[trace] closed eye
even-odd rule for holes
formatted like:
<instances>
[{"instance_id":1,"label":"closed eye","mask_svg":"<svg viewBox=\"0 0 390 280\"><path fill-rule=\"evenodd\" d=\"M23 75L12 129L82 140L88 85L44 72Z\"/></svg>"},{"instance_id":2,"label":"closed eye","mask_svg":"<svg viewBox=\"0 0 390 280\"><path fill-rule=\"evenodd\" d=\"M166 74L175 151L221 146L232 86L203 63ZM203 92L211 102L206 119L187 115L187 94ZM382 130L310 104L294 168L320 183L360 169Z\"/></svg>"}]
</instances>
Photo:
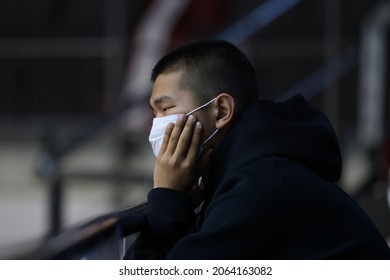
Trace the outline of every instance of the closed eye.
<instances>
[{"instance_id":1,"label":"closed eye","mask_svg":"<svg viewBox=\"0 0 390 280\"><path fill-rule=\"evenodd\" d=\"M164 113L165 112L170 109L174 108L176 106L169 106L171 107L167 107L163 108Z\"/></svg>"}]
</instances>

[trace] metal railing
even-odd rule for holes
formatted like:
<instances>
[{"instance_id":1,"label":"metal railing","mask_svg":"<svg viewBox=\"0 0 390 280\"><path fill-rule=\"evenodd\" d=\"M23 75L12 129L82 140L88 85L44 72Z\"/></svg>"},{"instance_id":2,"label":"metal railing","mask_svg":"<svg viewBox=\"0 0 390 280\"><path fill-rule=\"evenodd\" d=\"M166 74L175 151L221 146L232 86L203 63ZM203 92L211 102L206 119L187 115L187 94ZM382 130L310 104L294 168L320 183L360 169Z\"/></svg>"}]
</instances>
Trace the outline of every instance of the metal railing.
<instances>
[{"instance_id":1,"label":"metal railing","mask_svg":"<svg viewBox=\"0 0 390 280\"><path fill-rule=\"evenodd\" d=\"M141 204L119 211L113 212L96 218L82 225L63 232L53 237L39 241L32 242L19 246L1 250L0 259L19 260L29 260L74 259L122 259L127 249L135 239L144 218L143 214L146 204Z\"/></svg>"}]
</instances>

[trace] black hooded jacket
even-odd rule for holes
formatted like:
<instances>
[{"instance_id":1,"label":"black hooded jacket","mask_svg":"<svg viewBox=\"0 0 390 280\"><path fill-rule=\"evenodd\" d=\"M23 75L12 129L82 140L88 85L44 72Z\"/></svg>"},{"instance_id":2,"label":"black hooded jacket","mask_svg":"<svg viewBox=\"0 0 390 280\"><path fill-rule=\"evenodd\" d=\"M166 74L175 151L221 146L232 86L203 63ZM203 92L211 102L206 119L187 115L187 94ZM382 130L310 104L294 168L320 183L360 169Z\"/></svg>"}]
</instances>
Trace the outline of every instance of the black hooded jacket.
<instances>
[{"instance_id":1,"label":"black hooded jacket","mask_svg":"<svg viewBox=\"0 0 390 280\"><path fill-rule=\"evenodd\" d=\"M136 259L340 259L390 259L390 250L378 231L358 204L335 184L341 174L341 158L337 138L329 121L324 115L313 108L300 96L296 96L284 102L259 101L248 108L239 118L224 137L213 157L209 177L206 183L209 192L199 214L195 215L188 195L174 190L159 188L150 191L145 217L140 236L127 253L125 258Z\"/></svg>"}]
</instances>

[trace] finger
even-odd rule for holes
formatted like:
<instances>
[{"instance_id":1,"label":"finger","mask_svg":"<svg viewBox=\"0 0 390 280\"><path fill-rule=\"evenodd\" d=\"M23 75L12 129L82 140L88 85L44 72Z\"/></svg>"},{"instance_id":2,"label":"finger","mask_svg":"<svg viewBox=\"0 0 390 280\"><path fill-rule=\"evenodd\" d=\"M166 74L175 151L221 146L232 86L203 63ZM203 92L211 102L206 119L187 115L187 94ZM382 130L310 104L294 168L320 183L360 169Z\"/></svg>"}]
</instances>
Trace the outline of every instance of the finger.
<instances>
[{"instance_id":1,"label":"finger","mask_svg":"<svg viewBox=\"0 0 390 280\"><path fill-rule=\"evenodd\" d=\"M191 160L192 159L197 159L198 157L201 143L201 139L203 130L202 124L200 122L196 122L195 128L193 132L192 137L189 148L188 149L187 158Z\"/></svg>"},{"instance_id":2,"label":"finger","mask_svg":"<svg viewBox=\"0 0 390 280\"><path fill-rule=\"evenodd\" d=\"M178 157L185 158L187 155L191 147L195 132L194 129L196 122L196 117L192 115L190 115L187 120L185 127L184 127L179 140L175 153Z\"/></svg>"},{"instance_id":3,"label":"finger","mask_svg":"<svg viewBox=\"0 0 390 280\"><path fill-rule=\"evenodd\" d=\"M174 126L172 133L170 134L169 141L167 145L166 152L170 154L174 154L183 129L185 125L186 121L186 117L184 114L180 114Z\"/></svg>"},{"instance_id":4,"label":"finger","mask_svg":"<svg viewBox=\"0 0 390 280\"><path fill-rule=\"evenodd\" d=\"M163 154L164 154L167 148L170 138L171 135L174 128L174 124L173 123L169 123L166 128L165 131L163 139L160 150L158 155Z\"/></svg>"}]
</instances>

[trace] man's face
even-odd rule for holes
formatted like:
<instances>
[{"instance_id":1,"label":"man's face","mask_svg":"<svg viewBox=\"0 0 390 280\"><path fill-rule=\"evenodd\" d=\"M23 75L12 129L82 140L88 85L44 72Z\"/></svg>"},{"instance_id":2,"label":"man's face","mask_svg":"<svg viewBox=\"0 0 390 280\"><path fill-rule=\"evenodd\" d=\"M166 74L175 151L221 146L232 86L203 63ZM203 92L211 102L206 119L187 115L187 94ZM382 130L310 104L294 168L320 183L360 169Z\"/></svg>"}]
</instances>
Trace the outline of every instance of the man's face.
<instances>
[{"instance_id":1,"label":"man's face","mask_svg":"<svg viewBox=\"0 0 390 280\"><path fill-rule=\"evenodd\" d=\"M182 71L166 74L162 74L158 76L154 83L150 100L150 105L154 113L155 117L162 117L173 114L185 114L200 106L199 102L196 101L192 93L187 90L180 87L180 80L182 75ZM203 137L204 138L215 130L212 123L211 108L207 107L198 111L193 114L204 126Z\"/></svg>"}]
</instances>

